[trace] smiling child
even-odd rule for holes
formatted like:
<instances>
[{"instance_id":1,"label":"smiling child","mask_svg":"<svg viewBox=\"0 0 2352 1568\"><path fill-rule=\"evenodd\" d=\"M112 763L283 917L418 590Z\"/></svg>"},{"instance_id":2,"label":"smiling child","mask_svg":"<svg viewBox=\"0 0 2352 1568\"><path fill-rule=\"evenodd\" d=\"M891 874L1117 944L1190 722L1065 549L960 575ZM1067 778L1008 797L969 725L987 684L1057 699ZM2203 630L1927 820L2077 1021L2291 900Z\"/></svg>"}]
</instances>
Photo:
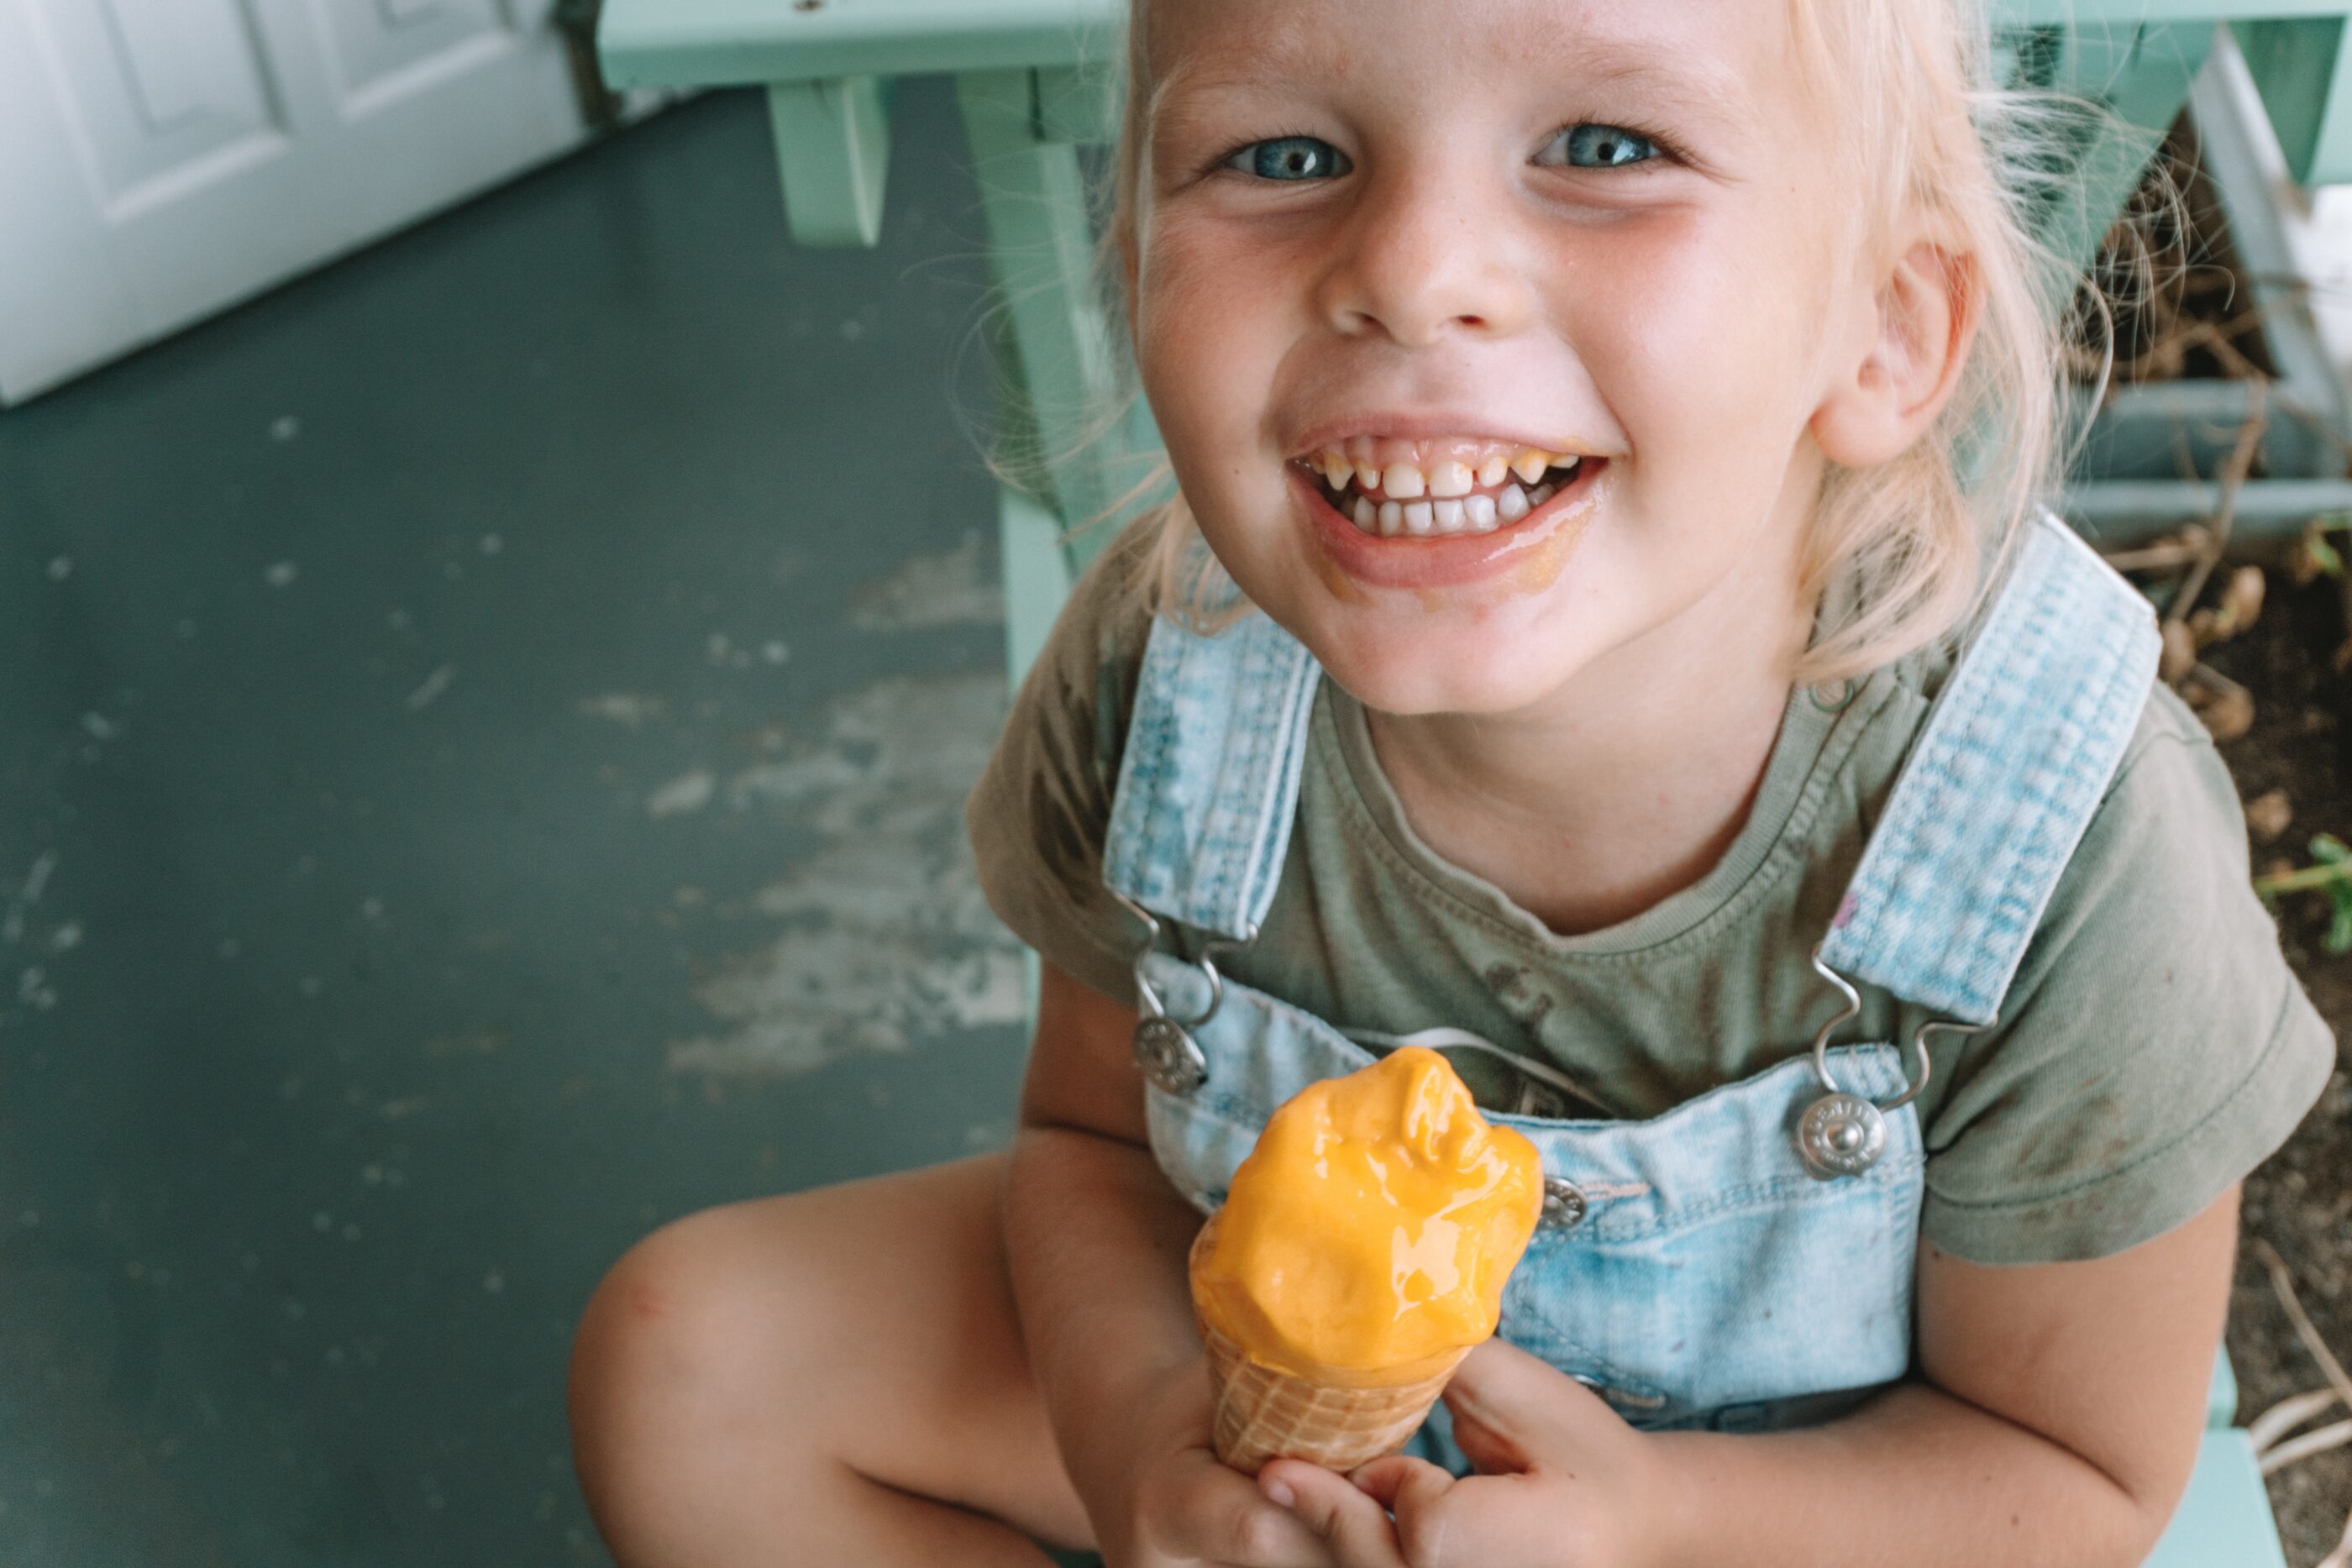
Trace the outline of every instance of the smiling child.
<instances>
[{"instance_id":1,"label":"smiling child","mask_svg":"<svg viewBox=\"0 0 2352 1568\"><path fill-rule=\"evenodd\" d=\"M1043 959L1037 1031L1012 1153L690 1216L619 1261L581 1325L572 1381L577 1465L605 1539L627 1568L802 1563L1039 1563L1039 1542L1098 1548L1115 1568L1194 1561L1263 1568L2140 1563L2186 1484L2229 1288L2238 1180L2284 1140L2326 1081L2335 1052L2252 892L2232 786L2200 725L2154 677L2148 609L2051 516L2060 308L2075 281L2026 237L2042 105L1989 87L1986 21L1956 0L1137 0L1111 233L1139 382L1164 440L1176 495L1127 528L1076 586L968 810L989 902ZM1503 1301L1502 1322L1407 1449L1344 1476L1285 1459L1251 1479L1217 1463L1184 1254L1276 1104L1403 1043L1434 1045L1543 1161L1545 1218Z\"/></svg>"}]
</instances>

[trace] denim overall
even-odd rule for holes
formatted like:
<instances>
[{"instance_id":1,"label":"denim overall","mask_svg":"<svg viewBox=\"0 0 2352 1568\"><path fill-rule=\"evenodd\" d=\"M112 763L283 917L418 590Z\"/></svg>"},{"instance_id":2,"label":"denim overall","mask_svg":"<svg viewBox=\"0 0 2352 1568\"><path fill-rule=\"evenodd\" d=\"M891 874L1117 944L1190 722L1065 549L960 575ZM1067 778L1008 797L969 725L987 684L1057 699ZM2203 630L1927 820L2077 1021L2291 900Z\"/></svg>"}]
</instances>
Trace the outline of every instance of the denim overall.
<instances>
[{"instance_id":1,"label":"denim overall","mask_svg":"<svg viewBox=\"0 0 2352 1568\"><path fill-rule=\"evenodd\" d=\"M1634 1426L1750 1431L1829 1420L1910 1365L1913 1277L1926 1156L1914 1096L1928 1072L1924 1038L1912 1040L1916 1079L1892 1041L1830 1046L1832 1032L1859 1010L1848 980L1869 983L1939 1017L1918 1032L1990 1025L2056 883L2114 773L2149 692L2159 642L2148 603L2053 517L2028 525L2002 582L1931 712L1813 962L1849 1002L1805 1053L1644 1120L1570 1119L1566 1103L1487 1109L1533 1141L1546 1176L1542 1219L1504 1295L1499 1333L1598 1392ZM1304 646L1260 613L1208 637L1158 619L1147 644L1106 841L1104 882L1151 930L1135 961L1150 1131L1156 1158L1173 1185L1204 1212L1217 1207L1272 1110L1313 1081L1360 1069L1398 1038L1359 1035L1214 972L1213 947L1254 940L1284 866L1318 668ZM1414 1448L1458 1472L1465 1468L1440 1406ZM1194 959L1160 949L1161 918L1198 933ZM1498 1048L1444 1028L1404 1038L1418 1043ZM1538 1085L1557 1071L1512 1057Z\"/></svg>"}]
</instances>

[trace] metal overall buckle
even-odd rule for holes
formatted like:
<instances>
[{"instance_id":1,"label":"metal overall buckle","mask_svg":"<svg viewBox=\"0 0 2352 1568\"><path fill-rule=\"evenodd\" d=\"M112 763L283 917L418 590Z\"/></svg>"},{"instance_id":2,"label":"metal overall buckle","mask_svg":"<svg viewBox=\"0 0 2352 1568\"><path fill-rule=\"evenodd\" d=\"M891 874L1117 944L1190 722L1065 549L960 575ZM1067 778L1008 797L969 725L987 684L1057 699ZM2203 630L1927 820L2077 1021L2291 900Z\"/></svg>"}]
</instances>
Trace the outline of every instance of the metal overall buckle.
<instances>
[{"instance_id":1,"label":"metal overall buckle","mask_svg":"<svg viewBox=\"0 0 2352 1568\"><path fill-rule=\"evenodd\" d=\"M1801 1117L1795 1137L1797 1151L1807 1174L1825 1181L1862 1176L1884 1155L1886 1139L1885 1115L1909 1103L1927 1085L1933 1067L1926 1041L1930 1031L1944 1030L1964 1035L1978 1032L1977 1028L1941 1020L1926 1021L1912 1034L1909 1053L1917 1060L1918 1071L1901 1093L1883 1102L1845 1092L1832 1074L1827 1058L1831 1034L1861 1013L1861 998L1853 986L1822 961L1819 946L1810 957L1814 969L1843 994L1846 1006L1819 1030L1813 1047L1813 1069L1827 1092L1808 1105Z\"/></svg>"},{"instance_id":2,"label":"metal overall buckle","mask_svg":"<svg viewBox=\"0 0 2352 1568\"><path fill-rule=\"evenodd\" d=\"M1131 1044L1137 1065L1149 1081L1169 1095L1181 1097L1199 1088L1209 1077L1206 1055L1189 1031L1208 1023L1222 1003L1222 977L1205 953L1197 962L1210 987L1207 1006L1197 1017L1181 1020L1169 1014L1160 994L1146 975L1144 960L1155 950L1160 927L1158 919L1138 904L1115 891L1112 895L1146 925L1146 936L1132 958L1132 974L1139 1016Z\"/></svg>"}]
</instances>

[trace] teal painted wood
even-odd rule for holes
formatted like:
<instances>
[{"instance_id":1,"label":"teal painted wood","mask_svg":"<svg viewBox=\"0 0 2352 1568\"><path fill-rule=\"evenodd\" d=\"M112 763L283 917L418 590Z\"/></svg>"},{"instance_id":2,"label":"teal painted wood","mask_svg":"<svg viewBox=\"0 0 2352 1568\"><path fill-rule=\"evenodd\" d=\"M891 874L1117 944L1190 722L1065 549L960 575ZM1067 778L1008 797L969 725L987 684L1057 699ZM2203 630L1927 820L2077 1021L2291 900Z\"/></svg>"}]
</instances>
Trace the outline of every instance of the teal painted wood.
<instances>
[{"instance_id":1,"label":"teal painted wood","mask_svg":"<svg viewBox=\"0 0 2352 1568\"><path fill-rule=\"evenodd\" d=\"M889 142L886 83L869 75L834 79L772 82L767 87L771 125L777 154L788 223L796 242L824 246L871 246L878 243Z\"/></svg>"},{"instance_id":2,"label":"teal painted wood","mask_svg":"<svg viewBox=\"0 0 2352 1568\"><path fill-rule=\"evenodd\" d=\"M2346 19L2340 16L2239 22L2231 28L2251 68L2294 179L2305 186L2352 180L2352 57L2345 49Z\"/></svg>"},{"instance_id":3,"label":"teal painted wood","mask_svg":"<svg viewBox=\"0 0 2352 1568\"><path fill-rule=\"evenodd\" d=\"M2245 1432L2234 1428L2207 1431L2187 1490L2168 1527L2143 1568L2287 1568L2270 1508L2264 1485Z\"/></svg>"},{"instance_id":4,"label":"teal painted wood","mask_svg":"<svg viewBox=\"0 0 2352 1568\"><path fill-rule=\"evenodd\" d=\"M1072 585L1071 567L1061 540L1062 526L1056 516L1031 499L1007 488L1000 492L1000 566L1005 609L1009 685L1019 687L1044 645L1046 634Z\"/></svg>"},{"instance_id":5,"label":"teal painted wood","mask_svg":"<svg viewBox=\"0 0 2352 1568\"><path fill-rule=\"evenodd\" d=\"M1127 0L827 0L803 10L792 0L604 0L598 27L598 50L607 81L614 86L744 85L857 75L888 76L1039 66L1070 67L1115 61L1125 26ZM2342 0L2002 0L1992 8L1999 26L2097 28L2260 19L2341 18Z\"/></svg>"},{"instance_id":6,"label":"teal painted wood","mask_svg":"<svg viewBox=\"0 0 2352 1568\"><path fill-rule=\"evenodd\" d=\"M888 76L1047 66L1069 67L1116 57L1125 28L1127 0L827 0L804 10L793 0L605 0L598 25L598 50L609 85L623 86L747 85L861 74Z\"/></svg>"},{"instance_id":7,"label":"teal painted wood","mask_svg":"<svg viewBox=\"0 0 2352 1568\"><path fill-rule=\"evenodd\" d=\"M2239 1395L2232 1366L2224 1349L2217 1352L2215 1372L2209 1389L2207 1427L2210 1429L2227 1429L2234 1424Z\"/></svg>"},{"instance_id":8,"label":"teal painted wood","mask_svg":"<svg viewBox=\"0 0 2352 1568\"><path fill-rule=\"evenodd\" d=\"M1014 353L1006 368L1016 375L1033 445L1026 455L1040 496L1067 526L1064 547L1073 574L1093 557L1133 505L1130 493L1150 470L1125 437L1132 429L1113 335L1098 287L1097 244L1076 147L1046 133L1037 72L1016 69L967 72L958 78L958 92L988 229L996 298Z\"/></svg>"}]
</instances>

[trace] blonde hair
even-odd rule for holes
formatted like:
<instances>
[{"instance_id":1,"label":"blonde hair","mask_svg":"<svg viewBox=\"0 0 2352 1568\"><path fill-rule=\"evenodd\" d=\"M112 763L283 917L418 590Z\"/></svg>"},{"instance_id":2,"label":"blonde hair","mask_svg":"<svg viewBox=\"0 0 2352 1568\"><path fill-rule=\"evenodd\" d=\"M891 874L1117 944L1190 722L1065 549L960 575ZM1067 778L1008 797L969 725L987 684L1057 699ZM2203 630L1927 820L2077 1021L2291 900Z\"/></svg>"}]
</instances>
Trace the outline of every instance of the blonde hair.
<instances>
[{"instance_id":1,"label":"blonde hair","mask_svg":"<svg viewBox=\"0 0 2352 1568\"><path fill-rule=\"evenodd\" d=\"M2024 520L2054 492L2067 450L2062 352L2073 328L2065 308L2083 281L2079 259L2056 254L2033 235L2037 219L2064 207L2073 159L2106 111L2083 99L2041 89L1995 86L1992 39L1979 0L1786 0L1801 70L1818 101L1836 100L1854 232L1874 264L1906 223L1919 223L1968 275L1976 333L1954 393L1929 429L1895 458L1863 469L1831 465L1801 552L1801 591L1819 610L1813 637L1792 672L1801 684L1847 681L1950 634L1968 618ZM1213 631L1251 609L1204 547L1180 491L1157 503L1159 528L1129 585L1157 611ZM1127 42L1126 91L1104 233L1105 276L1118 287L1119 246L1132 238L1151 93L1145 0L1133 0ZM2095 289L2082 297L2112 337L2112 315ZM1164 458L1124 505L1169 480ZM2100 378L2112 361L2112 341L2100 340Z\"/></svg>"}]
</instances>

